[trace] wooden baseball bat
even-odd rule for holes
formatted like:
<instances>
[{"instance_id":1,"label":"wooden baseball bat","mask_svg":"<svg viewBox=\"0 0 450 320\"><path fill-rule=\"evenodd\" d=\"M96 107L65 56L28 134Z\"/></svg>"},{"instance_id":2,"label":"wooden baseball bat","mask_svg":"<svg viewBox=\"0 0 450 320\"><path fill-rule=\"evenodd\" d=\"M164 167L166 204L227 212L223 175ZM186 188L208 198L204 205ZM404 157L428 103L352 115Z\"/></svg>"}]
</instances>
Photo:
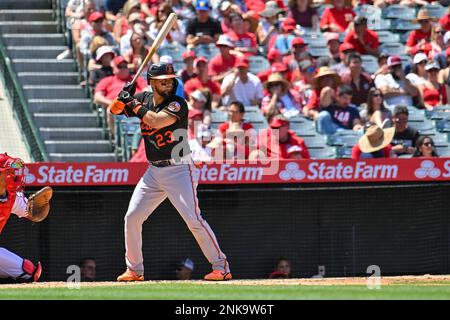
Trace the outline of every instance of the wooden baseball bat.
<instances>
[{"instance_id":1,"label":"wooden baseball bat","mask_svg":"<svg viewBox=\"0 0 450 320\"><path fill-rule=\"evenodd\" d=\"M141 74L143 70L152 57L155 52L157 51L160 46L162 42L170 31L175 23L177 22L177 16L175 13L171 13L167 19L166 20L156 37L148 53L131 82L133 85Z\"/></svg>"}]
</instances>

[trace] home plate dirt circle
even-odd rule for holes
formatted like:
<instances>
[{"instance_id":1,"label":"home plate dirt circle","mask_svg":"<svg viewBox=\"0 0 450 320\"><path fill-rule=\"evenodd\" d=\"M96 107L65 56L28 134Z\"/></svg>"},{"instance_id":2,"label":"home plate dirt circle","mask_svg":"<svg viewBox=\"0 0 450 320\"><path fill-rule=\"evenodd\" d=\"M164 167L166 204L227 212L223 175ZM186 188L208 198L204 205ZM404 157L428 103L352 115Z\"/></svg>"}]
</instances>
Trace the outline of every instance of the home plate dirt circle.
<instances>
[{"instance_id":1,"label":"home plate dirt circle","mask_svg":"<svg viewBox=\"0 0 450 320\"><path fill-rule=\"evenodd\" d=\"M276 286L274 285L283 286L299 285L308 286L329 286L352 285L366 285L369 283L373 283L373 279L362 277L348 277L346 278L307 278L285 279L271 279L251 280L239 279L222 282L205 281L201 280L179 281L157 280L124 283L122 282L84 282L80 283L81 288L86 287L115 286L115 287L135 285L182 284L217 285L230 285L247 286L259 285ZM423 275L421 276L403 276L381 277L381 285L405 285L409 284L414 285L450 285L450 275ZM19 288L61 288L68 287L68 283L64 282L39 282L27 284L12 284L0 285L0 290L4 289Z\"/></svg>"}]
</instances>

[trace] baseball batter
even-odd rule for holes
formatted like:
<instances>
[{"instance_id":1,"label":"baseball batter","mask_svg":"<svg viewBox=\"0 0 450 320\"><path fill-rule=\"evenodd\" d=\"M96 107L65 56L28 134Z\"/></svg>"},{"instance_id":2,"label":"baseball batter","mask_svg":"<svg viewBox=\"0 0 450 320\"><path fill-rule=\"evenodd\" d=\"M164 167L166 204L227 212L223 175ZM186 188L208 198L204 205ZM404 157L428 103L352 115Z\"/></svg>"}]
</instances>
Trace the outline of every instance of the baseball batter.
<instances>
[{"instance_id":1,"label":"baseball batter","mask_svg":"<svg viewBox=\"0 0 450 320\"><path fill-rule=\"evenodd\" d=\"M172 64L164 63L152 64L147 73L147 80L153 92L141 92L134 97L135 86L127 85L110 107L112 114L123 114L129 117L137 117L141 119L141 133L144 139L146 155L149 162L149 167L135 188L125 218L125 241L127 270L118 277L117 281L144 281L144 270L142 248L142 224L163 201L168 198L182 217L193 234L207 260L211 263L213 271L205 276L204 280L221 281L228 280L232 278L226 256L221 250L214 234L207 222L202 218L196 192L197 183L193 176L194 165L190 155L190 151L187 139L188 109L186 101L175 94L177 83L175 72Z\"/></svg>"},{"instance_id":2,"label":"baseball batter","mask_svg":"<svg viewBox=\"0 0 450 320\"><path fill-rule=\"evenodd\" d=\"M11 157L6 154L0 154L0 234L12 213L16 215L20 218L35 219L30 215L29 208L29 204L28 199L23 195L24 181L24 177L19 171L24 167L24 163L21 159ZM1 282L34 282L38 280L42 272L42 267L39 261L36 266L29 260L23 258L4 248L0 248L0 276Z\"/></svg>"}]
</instances>

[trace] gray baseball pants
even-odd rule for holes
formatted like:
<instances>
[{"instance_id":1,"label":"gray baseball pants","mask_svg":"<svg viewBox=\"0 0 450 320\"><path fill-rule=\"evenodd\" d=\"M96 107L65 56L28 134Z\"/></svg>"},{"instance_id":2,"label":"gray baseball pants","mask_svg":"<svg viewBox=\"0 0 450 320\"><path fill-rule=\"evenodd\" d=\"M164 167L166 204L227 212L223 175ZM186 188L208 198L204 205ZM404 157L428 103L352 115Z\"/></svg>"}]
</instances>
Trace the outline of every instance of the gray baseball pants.
<instances>
[{"instance_id":1,"label":"gray baseball pants","mask_svg":"<svg viewBox=\"0 0 450 320\"><path fill-rule=\"evenodd\" d=\"M142 245L142 225L159 205L168 197L183 219L194 236L207 260L211 263L214 270L222 270L226 272L230 272L228 263L225 254L221 251L215 235L207 222L202 218L198 203L197 195L196 191L197 183L194 179L194 167L192 160L187 163L173 165L165 167L157 167L150 165L133 192L125 218L125 230L126 264L129 269L134 271L141 276L144 272Z\"/></svg>"}]
</instances>

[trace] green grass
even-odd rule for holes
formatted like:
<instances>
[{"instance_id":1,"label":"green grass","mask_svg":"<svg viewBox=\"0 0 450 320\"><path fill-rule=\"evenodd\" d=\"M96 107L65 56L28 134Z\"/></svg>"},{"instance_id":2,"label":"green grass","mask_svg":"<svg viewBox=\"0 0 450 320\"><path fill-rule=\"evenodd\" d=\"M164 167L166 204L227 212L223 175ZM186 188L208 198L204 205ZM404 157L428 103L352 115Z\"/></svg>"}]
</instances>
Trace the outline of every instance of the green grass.
<instances>
[{"instance_id":1,"label":"green grass","mask_svg":"<svg viewBox=\"0 0 450 320\"><path fill-rule=\"evenodd\" d=\"M139 299L202 300L206 299L217 300L231 299L236 300L246 299L255 300L287 300L310 299L419 299L450 299L450 284L418 286L410 285L395 285L383 286L378 290L370 290L365 286L356 285L334 286L268 285L231 285L211 284L207 285L187 283L173 284L149 283L140 285L83 287L79 289L57 288L34 288L30 287L16 288L0 288L0 299L25 299L29 300L37 299Z\"/></svg>"}]
</instances>

